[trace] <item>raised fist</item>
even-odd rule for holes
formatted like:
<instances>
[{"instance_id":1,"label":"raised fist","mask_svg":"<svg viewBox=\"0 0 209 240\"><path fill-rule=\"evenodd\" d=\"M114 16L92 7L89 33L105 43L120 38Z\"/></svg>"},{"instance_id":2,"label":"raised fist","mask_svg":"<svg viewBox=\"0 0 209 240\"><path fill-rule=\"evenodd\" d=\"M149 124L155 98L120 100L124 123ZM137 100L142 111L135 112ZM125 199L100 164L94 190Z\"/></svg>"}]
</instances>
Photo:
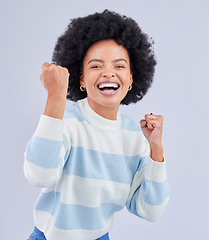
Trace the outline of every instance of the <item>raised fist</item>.
<instances>
[{"instance_id":1,"label":"raised fist","mask_svg":"<svg viewBox=\"0 0 209 240\"><path fill-rule=\"evenodd\" d=\"M56 63L51 63L45 62L42 66L42 74L40 75L40 79L43 85L47 91L48 93L48 95L57 95L55 96L62 95L67 95L68 86L69 76L70 75L67 68L61 67L63 66L56 65Z\"/></svg>"}]
</instances>

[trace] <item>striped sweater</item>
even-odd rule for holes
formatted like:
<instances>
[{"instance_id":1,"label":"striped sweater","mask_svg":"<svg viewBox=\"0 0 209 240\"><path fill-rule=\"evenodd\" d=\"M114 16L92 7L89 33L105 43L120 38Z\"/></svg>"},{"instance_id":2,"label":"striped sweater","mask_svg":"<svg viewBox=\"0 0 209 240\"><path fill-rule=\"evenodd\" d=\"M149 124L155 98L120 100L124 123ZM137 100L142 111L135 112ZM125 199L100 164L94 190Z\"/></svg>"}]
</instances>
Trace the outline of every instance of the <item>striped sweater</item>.
<instances>
[{"instance_id":1,"label":"striped sweater","mask_svg":"<svg viewBox=\"0 0 209 240\"><path fill-rule=\"evenodd\" d=\"M109 231L113 223L113 214L125 207L133 214L150 221L156 221L163 213L169 199L169 188L166 176L165 162L161 163L153 161L149 155L149 146L139 127L130 119L118 113L117 120L113 121L101 117L90 108L87 99L83 99L69 107L66 107L64 116L62 120L42 115L37 128L34 134L28 143L25 151L24 172L26 177L30 183L41 188L41 193L35 204L34 213L35 226L45 233L47 240L92 240L100 237Z\"/></svg>"}]
</instances>

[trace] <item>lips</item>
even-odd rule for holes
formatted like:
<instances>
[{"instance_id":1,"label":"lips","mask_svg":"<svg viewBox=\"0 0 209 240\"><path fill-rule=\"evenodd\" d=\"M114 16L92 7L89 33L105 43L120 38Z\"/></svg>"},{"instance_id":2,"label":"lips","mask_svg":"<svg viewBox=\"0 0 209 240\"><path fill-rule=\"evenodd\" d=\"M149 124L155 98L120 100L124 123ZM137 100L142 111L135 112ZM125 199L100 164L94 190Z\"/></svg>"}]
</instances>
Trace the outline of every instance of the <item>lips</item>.
<instances>
[{"instance_id":1,"label":"lips","mask_svg":"<svg viewBox=\"0 0 209 240\"><path fill-rule=\"evenodd\" d=\"M120 86L117 82L113 81L104 81L106 82L102 82L97 85L98 88L100 92L104 95L112 95L116 94Z\"/></svg>"}]
</instances>

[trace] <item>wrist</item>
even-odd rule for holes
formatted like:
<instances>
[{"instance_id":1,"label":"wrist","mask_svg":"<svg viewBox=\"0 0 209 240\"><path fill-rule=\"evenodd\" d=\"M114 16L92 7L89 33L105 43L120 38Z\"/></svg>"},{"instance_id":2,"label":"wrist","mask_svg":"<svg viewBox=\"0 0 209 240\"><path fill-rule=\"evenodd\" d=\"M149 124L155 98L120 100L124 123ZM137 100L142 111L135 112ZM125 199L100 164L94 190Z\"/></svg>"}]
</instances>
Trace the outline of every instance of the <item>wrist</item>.
<instances>
[{"instance_id":1,"label":"wrist","mask_svg":"<svg viewBox=\"0 0 209 240\"><path fill-rule=\"evenodd\" d=\"M153 144L155 145L150 145L150 156L152 159L153 160L158 162L162 162L164 161L163 150L162 144L157 145Z\"/></svg>"},{"instance_id":2,"label":"wrist","mask_svg":"<svg viewBox=\"0 0 209 240\"><path fill-rule=\"evenodd\" d=\"M48 99L57 101L62 100L66 100L66 92L48 92L48 96L47 97Z\"/></svg>"},{"instance_id":3,"label":"wrist","mask_svg":"<svg viewBox=\"0 0 209 240\"><path fill-rule=\"evenodd\" d=\"M44 115L48 115L47 116L59 119L62 119L64 114L66 103L66 96L62 95L56 95L52 94L54 95L48 95L48 96L44 113Z\"/></svg>"}]
</instances>

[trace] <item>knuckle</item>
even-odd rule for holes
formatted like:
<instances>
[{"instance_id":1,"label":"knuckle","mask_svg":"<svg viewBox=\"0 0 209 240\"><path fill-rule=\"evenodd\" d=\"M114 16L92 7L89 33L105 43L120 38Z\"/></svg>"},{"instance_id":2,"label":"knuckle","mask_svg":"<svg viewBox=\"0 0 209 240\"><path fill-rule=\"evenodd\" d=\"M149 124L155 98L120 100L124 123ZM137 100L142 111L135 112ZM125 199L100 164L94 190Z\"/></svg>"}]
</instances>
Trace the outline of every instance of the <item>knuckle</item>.
<instances>
[{"instance_id":1,"label":"knuckle","mask_svg":"<svg viewBox=\"0 0 209 240\"><path fill-rule=\"evenodd\" d=\"M49 64L48 62L44 62L42 65L42 67L46 67L50 65Z\"/></svg>"},{"instance_id":2,"label":"knuckle","mask_svg":"<svg viewBox=\"0 0 209 240\"><path fill-rule=\"evenodd\" d=\"M164 118L161 114L160 116L161 122L162 120L163 122Z\"/></svg>"},{"instance_id":3,"label":"knuckle","mask_svg":"<svg viewBox=\"0 0 209 240\"><path fill-rule=\"evenodd\" d=\"M65 68L63 68L66 73L68 73L68 69L64 67Z\"/></svg>"},{"instance_id":4,"label":"knuckle","mask_svg":"<svg viewBox=\"0 0 209 240\"><path fill-rule=\"evenodd\" d=\"M50 69L50 65L48 63L44 63L42 66L42 71L43 73L49 71Z\"/></svg>"}]
</instances>

